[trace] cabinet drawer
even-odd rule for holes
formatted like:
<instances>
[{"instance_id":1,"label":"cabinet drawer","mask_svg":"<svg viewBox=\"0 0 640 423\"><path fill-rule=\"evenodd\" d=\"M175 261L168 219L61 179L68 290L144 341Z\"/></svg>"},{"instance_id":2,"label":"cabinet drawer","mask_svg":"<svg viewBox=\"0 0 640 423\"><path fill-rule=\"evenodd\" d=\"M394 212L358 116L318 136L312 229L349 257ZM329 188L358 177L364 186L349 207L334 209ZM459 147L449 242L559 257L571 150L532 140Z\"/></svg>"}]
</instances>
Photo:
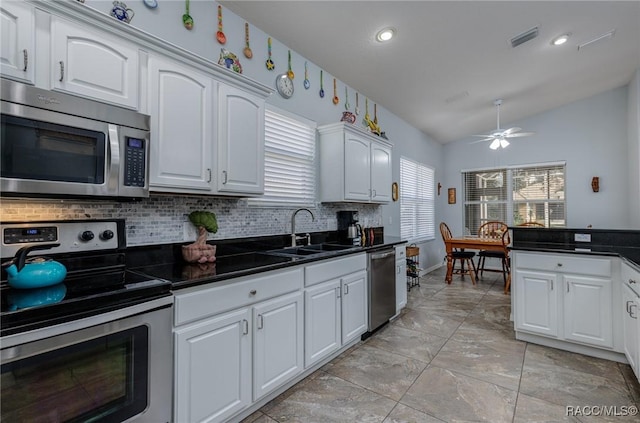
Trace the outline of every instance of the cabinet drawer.
<instances>
[{"instance_id":1,"label":"cabinet drawer","mask_svg":"<svg viewBox=\"0 0 640 423\"><path fill-rule=\"evenodd\" d=\"M404 244L398 246L396 246L395 249L396 260L402 260L406 258L406 245Z\"/></svg>"},{"instance_id":2,"label":"cabinet drawer","mask_svg":"<svg viewBox=\"0 0 640 423\"><path fill-rule=\"evenodd\" d=\"M175 326L234 309L297 290L302 289L303 272L301 267L290 270L269 272L261 275L249 276L228 281L224 285L207 288L197 287L176 295L174 304L175 314Z\"/></svg>"},{"instance_id":3,"label":"cabinet drawer","mask_svg":"<svg viewBox=\"0 0 640 423\"><path fill-rule=\"evenodd\" d=\"M606 258L595 258L578 257L567 254L559 254L555 255L549 254L539 254L517 253L516 264L518 268L523 268L549 271L567 273L573 273L607 277L611 277L611 260Z\"/></svg>"},{"instance_id":4,"label":"cabinet drawer","mask_svg":"<svg viewBox=\"0 0 640 423\"><path fill-rule=\"evenodd\" d=\"M366 269L367 264L366 259L366 253L360 254L338 259L320 262L316 264L309 265L305 267L305 286L310 286L322 282L337 278L357 271Z\"/></svg>"}]
</instances>

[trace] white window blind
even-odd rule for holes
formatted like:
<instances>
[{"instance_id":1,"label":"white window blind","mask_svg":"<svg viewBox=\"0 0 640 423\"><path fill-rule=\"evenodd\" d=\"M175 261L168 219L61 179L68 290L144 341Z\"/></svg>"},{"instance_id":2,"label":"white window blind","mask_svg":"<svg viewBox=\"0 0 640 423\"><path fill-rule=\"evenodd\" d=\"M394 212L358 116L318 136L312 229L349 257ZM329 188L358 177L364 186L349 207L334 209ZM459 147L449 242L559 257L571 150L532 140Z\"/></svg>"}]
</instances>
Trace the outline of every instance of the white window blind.
<instances>
[{"instance_id":1,"label":"white window blind","mask_svg":"<svg viewBox=\"0 0 640 423\"><path fill-rule=\"evenodd\" d=\"M471 234L477 233L478 227L487 221L497 220L511 225L516 225L527 222L535 222L540 223L547 227L566 227L565 196L565 163L554 163L524 166L512 166L495 169L486 169L474 171L466 171L462 172L464 192L464 217L465 231Z\"/></svg>"},{"instance_id":2,"label":"white window blind","mask_svg":"<svg viewBox=\"0 0 640 423\"><path fill-rule=\"evenodd\" d=\"M434 184L434 169L414 161L401 157L400 160L400 185L401 237L410 241L420 240L433 239L435 231Z\"/></svg>"},{"instance_id":3,"label":"white window blind","mask_svg":"<svg viewBox=\"0 0 640 423\"><path fill-rule=\"evenodd\" d=\"M305 207L315 207L315 124L302 118L297 119L287 114L278 112L268 108L265 112L265 188L263 197L249 199L249 204L262 206Z\"/></svg>"}]
</instances>

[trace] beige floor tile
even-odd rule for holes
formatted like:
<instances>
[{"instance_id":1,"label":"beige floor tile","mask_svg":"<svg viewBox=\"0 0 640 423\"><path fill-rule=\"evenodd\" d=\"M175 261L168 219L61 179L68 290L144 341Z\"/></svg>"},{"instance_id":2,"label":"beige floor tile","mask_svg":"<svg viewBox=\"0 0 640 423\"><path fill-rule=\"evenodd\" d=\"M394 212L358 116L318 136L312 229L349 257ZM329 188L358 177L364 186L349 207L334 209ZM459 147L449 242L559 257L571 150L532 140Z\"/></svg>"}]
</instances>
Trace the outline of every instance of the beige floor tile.
<instances>
[{"instance_id":1,"label":"beige floor tile","mask_svg":"<svg viewBox=\"0 0 640 423\"><path fill-rule=\"evenodd\" d=\"M276 405L265 414L278 422L309 423L343 423L347 422L376 423L382 422L396 404L395 401L329 374L323 374L309 382L304 389L297 390L287 398Z\"/></svg>"},{"instance_id":2,"label":"beige floor tile","mask_svg":"<svg viewBox=\"0 0 640 423\"><path fill-rule=\"evenodd\" d=\"M414 309L407 309L406 312L401 314L393 323L402 326L406 328L447 338L451 336L463 321L462 318L447 316Z\"/></svg>"},{"instance_id":3,"label":"beige floor tile","mask_svg":"<svg viewBox=\"0 0 640 423\"><path fill-rule=\"evenodd\" d=\"M431 365L455 371L480 380L498 385L517 392L520 381L525 350L525 344L509 343L502 344L496 343L465 343L449 340L432 361Z\"/></svg>"},{"instance_id":4,"label":"beige floor tile","mask_svg":"<svg viewBox=\"0 0 640 423\"><path fill-rule=\"evenodd\" d=\"M428 363L389 352L366 344L354 351L334 366L328 369L328 373L347 381L358 385L377 393L398 401L424 369Z\"/></svg>"},{"instance_id":5,"label":"beige floor tile","mask_svg":"<svg viewBox=\"0 0 640 423\"><path fill-rule=\"evenodd\" d=\"M384 329L368 340L367 345L373 346L387 351L399 354L428 363L432 360L448 339L439 336L407 329L399 325L390 324L386 326Z\"/></svg>"},{"instance_id":6,"label":"beige floor tile","mask_svg":"<svg viewBox=\"0 0 640 423\"><path fill-rule=\"evenodd\" d=\"M401 403L448 422L476 421L499 422L511 422L514 414L517 392L454 372L430 365L420 376L401 400Z\"/></svg>"},{"instance_id":7,"label":"beige floor tile","mask_svg":"<svg viewBox=\"0 0 640 423\"><path fill-rule=\"evenodd\" d=\"M564 422L581 422L578 418L568 415L566 407L555 404L520 393L518 396L515 414L514 423L541 423Z\"/></svg>"}]
</instances>

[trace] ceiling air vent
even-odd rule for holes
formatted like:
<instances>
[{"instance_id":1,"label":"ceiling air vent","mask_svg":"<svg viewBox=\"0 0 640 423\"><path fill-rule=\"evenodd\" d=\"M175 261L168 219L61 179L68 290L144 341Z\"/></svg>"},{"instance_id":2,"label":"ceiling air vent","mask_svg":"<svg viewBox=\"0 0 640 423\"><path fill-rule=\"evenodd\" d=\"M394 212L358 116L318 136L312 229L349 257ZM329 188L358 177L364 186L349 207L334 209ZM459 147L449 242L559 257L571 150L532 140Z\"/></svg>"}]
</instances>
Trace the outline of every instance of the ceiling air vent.
<instances>
[{"instance_id":1,"label":"ceiling air vent","mask_svg":"<svg viewBox=\"0 0 640 423\"><path fill-rule=\"evenodd\" d=\"M538 27L535 27L527 31L516 36L510 40L511 42L512 47L516 47L520 45L537 37L539 31Z\"/></svg>"}]
</instances>

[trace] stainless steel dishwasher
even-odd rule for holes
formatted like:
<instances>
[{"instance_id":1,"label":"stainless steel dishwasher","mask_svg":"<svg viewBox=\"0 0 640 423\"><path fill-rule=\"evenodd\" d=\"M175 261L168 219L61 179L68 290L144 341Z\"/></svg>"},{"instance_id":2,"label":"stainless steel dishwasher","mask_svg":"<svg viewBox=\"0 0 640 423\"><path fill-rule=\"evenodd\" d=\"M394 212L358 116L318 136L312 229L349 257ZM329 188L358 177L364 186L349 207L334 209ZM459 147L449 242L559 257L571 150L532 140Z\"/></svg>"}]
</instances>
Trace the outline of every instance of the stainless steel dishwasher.
<instances>
[{"instance_id":1,"label":"stainless steel dishwasher","mask_svg":"<svg viewBox=\"0 0 640 423\"><path fill-rule=\"evenodd\" d=\"M395 275L395 249L391 248L368 253L368 296L369 302L368 331L372 332L388 321L396 312Z\"/></svg>"}]
</instances>

